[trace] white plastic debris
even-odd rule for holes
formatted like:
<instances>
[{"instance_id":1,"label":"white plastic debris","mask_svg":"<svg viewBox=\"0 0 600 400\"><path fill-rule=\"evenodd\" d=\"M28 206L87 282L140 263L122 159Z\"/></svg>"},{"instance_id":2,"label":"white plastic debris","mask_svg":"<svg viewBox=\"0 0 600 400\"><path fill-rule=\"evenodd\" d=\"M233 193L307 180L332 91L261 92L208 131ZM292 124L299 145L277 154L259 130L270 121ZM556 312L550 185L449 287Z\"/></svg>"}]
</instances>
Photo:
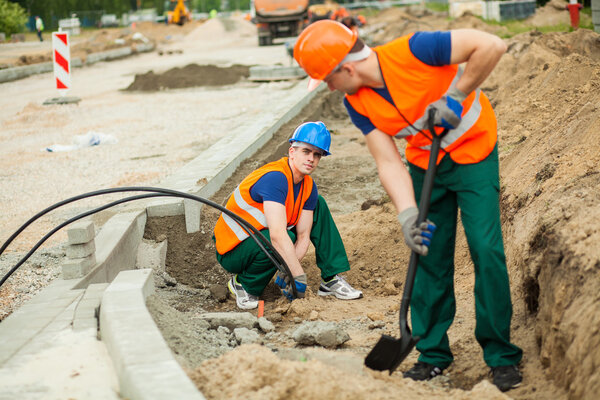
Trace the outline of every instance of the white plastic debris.
<instances>
[{"instance_id":1,"label":"white plastic debris","mask_svg":"<svg viewBox=\"0 0 600 400\"><path fill-rule=\"evenodd\" d=\"M55 144L40 150L47 152L59 152L70 151L80 149L86 147L97 146L103 144L115 144L119 142L115 137L111 135L93 131L90 131L85 134L81 135L76 135L73 140L73 144L68 145Z\"/></svg>"}]
</instances>

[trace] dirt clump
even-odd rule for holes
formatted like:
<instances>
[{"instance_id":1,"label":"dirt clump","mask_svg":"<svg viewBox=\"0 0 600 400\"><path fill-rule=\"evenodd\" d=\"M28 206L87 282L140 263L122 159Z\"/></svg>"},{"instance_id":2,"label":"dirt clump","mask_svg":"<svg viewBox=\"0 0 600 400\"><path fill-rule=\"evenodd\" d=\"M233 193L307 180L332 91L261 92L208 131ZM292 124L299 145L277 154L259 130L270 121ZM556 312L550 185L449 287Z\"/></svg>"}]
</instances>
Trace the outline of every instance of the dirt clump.
<instances>
[{"instance_id":1,"label":"dirt clump","mask_svg":"<svg viewBox=\"0 0 600 400\"><path fill-rule=\"evenodd\" d=\"M249 77L249 67L242 65L235 65L227 67L221 67L213 65L204 65L190 64L182 68L173 68L161 74L157 74L152 71L142 74L136 74L135 79L125 90L130 91L153 91L169 89L177 89L201 86L222 86L236 83L241 79Z\"/></svg>"}]
</instances>

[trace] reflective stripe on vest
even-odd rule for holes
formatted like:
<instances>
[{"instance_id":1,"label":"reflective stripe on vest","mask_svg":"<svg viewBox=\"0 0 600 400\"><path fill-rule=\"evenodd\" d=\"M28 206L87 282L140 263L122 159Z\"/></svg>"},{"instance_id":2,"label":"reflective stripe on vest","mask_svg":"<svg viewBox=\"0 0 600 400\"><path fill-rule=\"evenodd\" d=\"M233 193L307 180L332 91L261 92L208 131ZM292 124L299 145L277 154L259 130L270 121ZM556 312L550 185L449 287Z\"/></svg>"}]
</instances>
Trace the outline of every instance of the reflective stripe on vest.
<instances>
[{"instance_id":1,"label":"reflective stripe on vest","mask_svg":"<svg viewBox=\"0 0 600 400\"><path fill-rule=\"evenodd\" d=\"M257 181L268 172L278 171L285 175L288 183L288 192L285 205L286 209L287 228L291 229L296 225L302 210L312 191L313 182L311 176L305 176L298 199L294 199L292 173L288 163L289 158L285 157L277 161L267 164L251 173L241 182L227 201L226 208L248 221L256 229L261 230L267 228L267 222L264 212L263 203L255 202L250 195L250 190ZM220 254L224 254L234 248L249 236L245 229L227 215L222 213L217 222L214 231L217 250Z\"/></svg>"},{"instance_id":2,"label":"reflective stripe on vest","mask_svg":"<svg viewBox=\"0 0 600 400\"><path fill-rule=\"evenodd\" d=\"M234 199L238 206L251 215L257 220L262 227L267 227L266 216L261 211L247 203L243 198L240 191L239 187L237 187L233 194ZM240 242L244 240L249 237L249 234L236 222L229 216L225 214L222 214L224 221L231 230L233 232Z\"/></svg>"},{"instance_id":3,"label":"reflective stripe on vest","mask_svg":"<svg viewBox=\"0 0 600 400\"><path fill-rule=\"evenodd\" d=\"M455 65L435 67L425 64L416 58L410 50L408 41L412 34L395 40L385 45L375 48L385 83L395 104L390 103L370 88L362 87L355 95L345 95L349 102L358 113L369 118L376 128L389 135L407 140L406 156L408 161L422 168L427 168L431 143L427 120L427 107L433 102L441 98L450 88L455 86L462 75L462 69ZM477 89L468 96L462 104L464 110L460 125L455 129L449 131L442 141L442 150L436 161L440 162L446 151L455 162L462 164L474 163L483 160L492 150L496 142L496 119L488 99L481 90ZM439 133L442 128L435 128Z\"/></svg>"}]
</instances>

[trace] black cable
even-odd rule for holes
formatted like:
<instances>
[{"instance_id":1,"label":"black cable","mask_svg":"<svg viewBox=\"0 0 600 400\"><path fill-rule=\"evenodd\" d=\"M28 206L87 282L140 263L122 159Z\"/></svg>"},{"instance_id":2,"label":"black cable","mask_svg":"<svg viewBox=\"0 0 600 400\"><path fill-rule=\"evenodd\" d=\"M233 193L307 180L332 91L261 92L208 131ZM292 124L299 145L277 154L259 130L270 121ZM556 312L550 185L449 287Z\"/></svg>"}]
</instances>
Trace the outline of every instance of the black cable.
<instances>
[{"instance_id":1,"label":"black cable","mask_svg":"<svg viewBox=\"0 0 600 400\"><path fill-rule=\"evenodd\" d=\"M203 203L219 210L230 217L241 226L273 263L277 269L285 273L289 277L291 282L294 282L291 272L282 257L261 232L241 217L222 206L204 198L175 190L152 187L123 187L106 189L90 192L75 196L57 203L41 211L31 218L11 235L7 241L0 248L0 255L4 252L10 243L28 226L40 217L57 208L75 201L90 197L112 193L129 192L152 192L152 195L142 195L134 196L116 201L79 215L60 225L48 234L14 267L9 272L0 282L0 287L13 272L28 259L38 247L54 233L71 222L113 206L126 202L143 198L166 196L185 198ZM295 285L291 285L293 294L296 298L297 294Z\"/></svg>"},{"instance_id":2,"label":"black cable","mask_svg":"<svg viewBox=\"0 0 600 400\"><path fill-rule=\"evenodd\" d=\"M121 188L104 189L97 191L85 193L62 201L53 205L38 213L19 228L7 241L0 249L0 256L9 244L28 226L37 219L51 211L59 207L75 201L90 197L111 193L134 191L145 191L163 193L171 196L187 198L198 201L218 209L231 217L242 226L247 233L254 239L262 250L265 251L264 247L257 240L249 231L249 230L256 234L267 246L272 247L269 241L256 229L245 220L229 210L217 204L203 198L174 190L150 187L125 187ZM275 251L274 256L282 263L287 266L279 254ZM273 261L272 257L268 257L277 265L277 262Z\"/></svg>"},{"instance_id":3,"label":"black cable","mask_svg":"<svg viewBox=\"0 0 600 400\"><path fill-rule=\"evenodd\" d=\"M164 194L144 194L146 195L141 195L129 197L116 201L78 215L60 224L47 233L41 240L36 243L24 257L20 259L18 263L0 280L0 288L6 280L25 262L26 262L33 253L49 238L60 229L69 224L85 217L104 210L116 205L130 201L139 199L164 196L163 197L169 196Z\"/></svg>"},{"instance_id":4,"label":"black cable","mask_svg":"<svg viewBox=\"0 0 600 400\"><path fill-rule=\"evenodd\" d=\"M291 273L287 265L265 237L257 230L243 219L235 214L219 205L210 201L193 195L189 195L185 193L167 189L142 187L126 187L122 188L107 189L88 193L71 198L58 203L42 211L28 221L13 234L0 250L0 255L18 234L35 220L50 211L61 206L80 199L110 193L132 191L152 191L162 193L167 196L171 196L189 198L196 200L219 209L231 217L242 226L242 227L253 239L262 250L274 264L277 268L291 277ZM272 256L260 241L255 237L259 237L266 245L272 249L273 254ZM127 201L134 200L132 199L116 202L112 206ZM100 211L110 206L96 210L91 213ZM15 271L18 266L11 271L10 274ZM7 276L2 282L6 280ZM89 215L87 214L80 217Z\"/></svg>"}]
</instances>

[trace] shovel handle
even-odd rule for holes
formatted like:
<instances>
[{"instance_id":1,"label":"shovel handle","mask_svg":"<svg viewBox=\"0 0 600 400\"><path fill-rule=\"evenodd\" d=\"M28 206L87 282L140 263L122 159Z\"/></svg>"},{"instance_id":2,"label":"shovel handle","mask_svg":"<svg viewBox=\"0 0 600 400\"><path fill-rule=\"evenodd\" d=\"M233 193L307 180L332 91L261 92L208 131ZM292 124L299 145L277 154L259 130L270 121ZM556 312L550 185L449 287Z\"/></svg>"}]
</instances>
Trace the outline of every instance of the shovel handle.
<instances>
[{"instance_id":1,"label":"shovel handle","mask_svg":"<svg viewBox=\"0 0 600 400\"><path fill-rule=\"evenodd\" d=\"M437 160L441 144L442 137L449 131L445 129L439 134L436 133L433 121L435 110L430 109L428 121L429 125L429 130L432 136L432 142L429 160L423 183L419 205L419 211L417 219L417 224L424 222L427 218L428 211L431 201L431 195L437 170ZM413 286L419 259L419 254L413 251L411 254L400 310L400 327L401 335L412 335L407 320L408 309L411 299Z\"/></svg>"}]
</instances>

